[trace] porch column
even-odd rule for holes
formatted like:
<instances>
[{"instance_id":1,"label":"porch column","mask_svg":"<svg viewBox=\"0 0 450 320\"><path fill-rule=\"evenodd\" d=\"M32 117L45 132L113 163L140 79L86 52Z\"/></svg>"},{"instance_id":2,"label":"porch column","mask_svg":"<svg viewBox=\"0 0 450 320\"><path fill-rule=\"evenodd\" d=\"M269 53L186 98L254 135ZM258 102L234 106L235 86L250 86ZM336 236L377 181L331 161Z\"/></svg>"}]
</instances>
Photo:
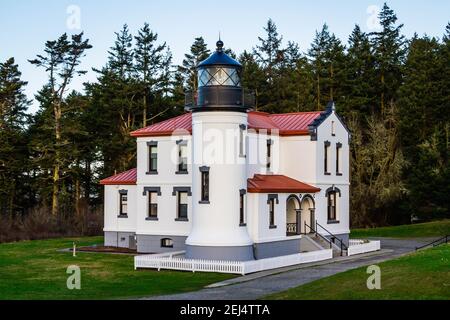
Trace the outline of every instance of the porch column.
<instances>
[{"instance_id":1,"label":"porch column","mask_svg":"<svg viewBox=\"0 0 450 320\"><path fill-rule=\"evenodd\" d=\"M297 232L295 233L300 234L301 234L301 213L302 209L297 209L295 210L296 212L296 226Z\"/></svg>"},{"instance_id":2,"label":"porch column","mask_svg":"<svg viewBox=\"0 0 450 320\"><path fill-rule=\"evenodd\" d=\"M316 231L317 229L317 227L315 223L316 222L315 215L315 208L311 208L309 209L310 211L310 224L312 228ZM311 230L310 231L311 233Z\"/></svg>"}]
</instances>

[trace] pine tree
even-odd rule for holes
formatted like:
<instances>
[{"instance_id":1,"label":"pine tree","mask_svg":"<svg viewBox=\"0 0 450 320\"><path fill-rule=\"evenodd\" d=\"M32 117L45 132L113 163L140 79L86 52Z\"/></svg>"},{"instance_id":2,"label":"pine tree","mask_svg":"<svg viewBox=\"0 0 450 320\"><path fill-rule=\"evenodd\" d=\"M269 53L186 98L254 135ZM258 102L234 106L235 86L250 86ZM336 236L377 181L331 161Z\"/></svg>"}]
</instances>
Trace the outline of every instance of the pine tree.
<instances>
[{"instance_id":1,"label":"pine tree","mask_svg":"<svg viewBox=\"0 0 450 320\"><path fill-rule=\"evenodd\" d=\"M375 82L374 67L374 58L371 51L371 47L368 35L361 31L360 27L356 25L349 38L349 43L346 57L345 72L345 76L343 80L343 101L337 106L344 116L349 116L350 113L355 112L359 115L360 119L364 121L364 116L368 116L374 112L376 106L375 93L373 89L373 83Z\"/></svg>"},{"instance_id":2,"label":"pine tree","mask_svg":"<svg viewBox=\"0 0 450 320\"><path fill-rule=\"evenodd\" d=\"M116 38L114 45L108 52L109 55L108 60L108 68L114 72L119 75L120 80L131 76L133 72L133 58L134 54L132 48L132 42L133 38L129 31L127 24L124 24L120 32L115 32Z\"/></svg>"},{"instance_id":3,"label":"pine tree","mask_svg":"<svg viewBox=\"0 0 450 320\"><path fill-rule=\"evenodd\" d=\"M208 49L203 37L196 37L190 49L190 53L186 54L181 66L178 67L179 72L183 75L185 87L186 91L193 92L197 91L198 87L198 83L196 66L202 61L206 59L210 54L210 50Z\"/></svg>"},{"instance_id":4,"label":"pine tree","mask_svg":"<svg viewBox=\"0 0 450 320\"><path fill-rule=\"evenodd\" d=\"M402 115L401 122L401 133L402 145L410 165L405 172L405 180L409 191L408 198L408 209L416 215L423 218L432 218L449 211L448 203L444 200L443 194L449 191L448 182L449 171L448 158L449 154L448 141L448 133L450 122L448 96L448 90L443 83L448 80L448 72L445 76L445 68L449 69L448 64L450 60L443 64L442 51L446 44L440 44L437 39L425 36L419 39L416 34L410 42L404 69L404 82L399 91L399 103Z\"/></svg>"},{"instance_id":5,"label":"pine tree","mask_svg":"<svg viewBox=\"0 0 450 320\"><path fill-rule=\"evenodd\" d=\"M402 74L402 65L405 53L404 44L404 37L401 33L402 24L396 25L397 18L393 10L388 7L385 2L379 15L379 19L382 30L378 32L371 33L371 43L373 48L376 66L376 74L378 78L378 83L376 86L379 98L379 112L383 113L387 103L395 100L397 91L401 84Z\"/></svg>"},{"instance_id":6,"label":"pine tree","mask_svg":"<svg viewBox=\"0 0 450 320\"><path fill-rule=\"evenodd\" d=\"M15 61L14 58L9 58L4 63L0 63L0 214L5 212L11 216L14 211L19 207L22 202L20 198L24 191L27 162L27 154L25 131L25 127L28 121L28 117L25 112L30 103L23 92L27 82L21 80L21 74Z\"/></svg>"},{"instance_id":7,"label":"pine tree","mask_svg":"<svg viewBox=\"0 0 450 320\"><path fill-rule=\"evenodd\" d=\"M157 95L161 94L163 90L167 87L168 76L167 69L170 65L172 57L170 51L166 51L167 47L166 43L157 44L158 34L153 32L150 28L148 23L145 23L143 27L138 32L138 34L135 38L136 42L136 47L134 51L135 65L134 71L135 70L143 87L143 104L142 108L143 118L142 124L144 128L147 124L148 108L149 101L151 96L155 97Z\"/></svg>"},{"instance_id":8,"label":"pine tree","mask_svg":"<svg viewBox=\"0 0 450 320\"><path fill-rule=\"evenodd\" d=\"M329 32L328 26L324 24L320 32L316 31L315 37L308 52L314 78L315 85L315 97L317 110L322 110L324 106L330 100L334 100L340 95L336 93L340 83L342 83L344 68L344 47L336 36Z\"/></svg>"},{"instance_id":9,"label":"pine tree","mask_svg":"<svg viewBox=\"0 0 450 320\"><path fill-rule=\"evenodd\" d=\"M241 79L242 85L244 89L249 91L255 95L255 108L257 111L259 106L259 102L260 88L262 87L265 80L264 73L257 62L253 54L245 50L239 57L238 59L242 66L242 72Z\"/></svg>"},{"instance_id":10,"label":"pine tree","mask_svg":"<svg viewBox=\"0 0 450 320\"><path fill-rule=\"evenodd\" d=\"M264 74L264 79L259 90L258 102L260 110L261 109L268 112L279 112L283 108L278 102L285 98L286 93L281 85L283 75L281 71L285 61L285 50L282 46L282 36L279 35L276 25L270 18L264 28L265 33L265 37L258 37L259 43L253 50L253 54L260 67Z\"/></svg>"},{"instance_id":11,"label":"pine tree","mask_svg":"<svg viewBox=\"0 0 450 320\"><path fill-rule=\"evenodd\" d=\"M44 69L48 75L48 85L50 93L50 102L53 109L53 122L55 150L53 161L53 171L52 210L52 215L57 215L59 208L59 197L61 174L61 168L63 161L65 155L61 152L61 147L63 143L62 128L61 120L65 111L65 96L68 86L76 75L84 75L87 71L77 70L86 51L92 47L87 40L83 40L83 33L73 35L69 41L67 34L64 34L55 41L47 41L45 45L44 55L37 55L36 59L29 60L30 63Z\"/></svg>"}]
</instances>

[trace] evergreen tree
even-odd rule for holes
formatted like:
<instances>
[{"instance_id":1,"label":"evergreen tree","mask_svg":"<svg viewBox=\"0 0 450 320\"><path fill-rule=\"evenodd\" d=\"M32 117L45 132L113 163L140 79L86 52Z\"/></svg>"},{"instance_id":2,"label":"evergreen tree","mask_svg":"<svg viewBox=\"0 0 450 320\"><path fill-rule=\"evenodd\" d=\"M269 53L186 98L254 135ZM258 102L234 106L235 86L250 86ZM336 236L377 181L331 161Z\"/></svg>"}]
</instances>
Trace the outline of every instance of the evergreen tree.
<instances>
[{"instance_id":1,"label":"evergreen tree","mask_svg":"<svg viewBox=\"0 0 450 320\"><path fill-rule=\"evenodd\" d=\"M28 163L27 162L27 151L26 144L25 127L28 121L28 117L25 112L30 102L23 92L27 82L21 80L21 74L15 61L14 58L10 58L0 64L0 214L7 213L11 216L16 210L23 207L23 201L25 197L26 175Z\"/></svg>"},{"instance_id":2,"label":"evergreen tree","mask_svg":"<svg viewBox=\"0 0 450 320\"><path fill-rule=\"evenodd\" d=\"M170 66L172 57L170 51L166 52L167 48L166 43L157 44L158 34L153 32L150 28L148 23L145 23L143 27L138 32L138 34L135 38L136 42L136 47L134 51L135 65L135 70L142 84L143 89L142 124L144 128L147 124L148 106L152 95L154 101L157 95L161 95L168 85L168 73L167 68Z\"/></svg>"},{"instance_id":3,"label":"evergreen tree","mask_svg":"<svg viewBox=\"0 0 450 320\"><path fill-rule=\"evenodd\" d=\"M239 57L239 62L241 63L242 67L241 83L244 89L249 91L254 94L255 98L255 108L257 111L259 106L259 102L260 88L262 87L265 80L264 73L257 62L253 54L245 50Z\"/></svg>"},{"instance_id":4,"label":"evergreen tree","mask_svg":"<svg viewBox=\"0 0 450 320\"><path fill-rule=\"evenodd\" d=\"M376 104L375 93L372 86L375 81L374 68L374 58L371 51L371 47L368 35L361 31L360 27L356 25L349 38L349 44L346 57L345 76L343 80L342 88L343 101L337 106L344 116L349 116L350 113L355 112L359 115L361 120L364 120L364 116L368 116L374 112Z\"/></svg>"},{"instance_id":5,"label":"evergreen tree","mask_svg":"<svg viewBox=\"0 0 450 320\"><path fill-rule=\"evenodd\" d=\"M336 92L343 79L343 74L345 69L344 64L344 47L336 36L329 32L328 26L325 23L320 32L316 31L315 37L308 52L314 78L315 98L317 110L322 110L328 101L335 100L339 96Z\"/></svg>"},{"instance_id":6,"label":"evergreen tree","mask_svg":"<svg viewBox=\"0 0 450 320\"><path fill-rule=\"evenodd\" d=\"M59 208L59 197L61 174L62 165L66 155L62 153L62 146L64 142L64 138L62 132L62 118L65 111L65 95L69 85L75 76L87 73L81 70L77 70L86 51L92 47L87 40L83 40L83 33L73 35L69 41L67 34L64 34L55 41L47 41L45 45L44 55L37 55L36 59L28 61L32 64L42 68L48 73L48 88L50 92L49 100L53 111L53 119L52 127L54 131L54 141L55 147L52 161L53 165L53 169L52 212L53 215L57 215Z\"/></svg>"},{"instance_id":7,"label":"evergreen tree","mask_svg":"<svg viewBox=\"0 0 450 320\"><path fill-rule=\"evenodd\" d=\"M401 33L402 24L396 25L397 18L393 10L388 7L385 2L379 15L379 19L382 29L381 31L371 33L371 43L373 48L375 60L375 67L376 75L378 79L376 87L379 99L379 110L382 114L387 103L395 100L397 91L401 85L402 73L401 69L405 54L404 43L404 37Z\"/></svg>"},{"instance_id":8,"label":"evergreen tree","mask_svg":"<svg viewBox=\"0 0 450 320\"><path fill-rule=\"evenodd\" d=\"M132 48L132 42L133 38L129 31L127 24L124 24L120 32L115 32L116 38L114 45L108 52L109 55L108 60L108 68L114 72L119 75L120 80L131 76L133 72L133 58L134 54Z\"/></svg>"},{"instance_id":9,"label":"evergreen tree","mask_svg":"<svg viewBox=\"0 0 450 320\"><path fill-rule=\"evenodd\" d=\"M449 207L447 201L443 200L450 190L448 184L449 171L448 158L449 154L448 141L448 132L450 125L448 91L444 83L448 81L448 73L443 72L450 62L448 56L445 62L441 53L446 44L440 44L437 39L425 36L419 39L416 34L409 44L409 50L404 68L404 82L400 90L399 102L402 114L400 135L404 151L410 165L405 171L405 178L409 192L407 209L414 214L423 218L430 218L448 213ZM444 95L448 99L443 99Z\"/></svg>"},{"instance_id":10,"label":"evergreen tree","mask_svg":"<svg viewBox=\"0 0 450 320\"><path fill-rule=\"evenodd\" d=\"M181 66L178 67L179 72L181 73L184 79L184 83L186 91L192 92L196 92L198 88L198 83L196 65L197 67L198 63L206 59L210 54L210 50L208 49L203 37L196 37L190 49L190 53L186 54Z\"/></svg>"}]
</instances>

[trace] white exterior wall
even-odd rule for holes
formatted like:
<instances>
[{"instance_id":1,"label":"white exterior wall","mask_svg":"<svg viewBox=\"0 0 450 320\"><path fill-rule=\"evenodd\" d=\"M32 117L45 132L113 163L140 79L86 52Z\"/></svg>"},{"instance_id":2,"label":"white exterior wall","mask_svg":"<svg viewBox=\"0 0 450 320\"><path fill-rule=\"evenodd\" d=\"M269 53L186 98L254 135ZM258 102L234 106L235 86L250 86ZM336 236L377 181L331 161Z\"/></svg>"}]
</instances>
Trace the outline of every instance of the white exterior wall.
<instances>
[{"instance_id":1,"label":"white exterior wall","mask_svg":"<svg viewBox=\"0 0 450 320\"><path fill-rule=\"evenodd\" d=\"M349 233L349 166L349 135L345 128L337 117L333 111L320 125L317 129L316 168L316 178L315 185L321 189L320 193L316 195L316 218L320 224L329 230L333 234ZM339 223L327 223L327 200L325 194L326 189L334 186L341 191L341 197L337 196L337 219ZM329 175L324 175L324 147L325 141L330 141L329 156ZM340 166L341 176L336 174L336 144L341 142L342 146L340 153ZM334 121L334 128L335 135L331 135L332 127L332 121Z\"/></svg>"},{"instance_id":2,"label":"white exterior wall","mask_svg":"<svg viewBox=\"0 0 450 320\"><path fill-rule=\"evenodd\" d=\"M136 215L137 211L136 206L136 185L105 185L104 202L104 231L136 232ZM119 194L119 190L127 190L128 201L127 206L127 218L119 218L118 216L120 212L119 207L120 199Z\"/></svg>"},{"instance_id":3,"label":"white exterior wall","mask_svg":"<svg viewBox=\"0 0 450 320\"><path fill-rule=\"evenodd\" d=\"M247 124L247 114L238 112L219 112L215 111L193 113L192 118L193 123L192 128L194 145L193 150L193 169L192 176L193 180L192 189L193 217L192 230L185 243L192 246L244 246L253 244L245 227L239 226L239 190L247 187L245 158L241 158L238 164L234 159L239 159L238 140L236 135L235 145L229 140L220 142L220 137L229 137L230 132L239 133L239 124ZM209 166L209 204L201 204L201 173L199 168L203 166ZM228 157L233 159L223 158L221 154ZM215 151L210 149L213 146Z\"/></svg>"},{"instance_id":4,"label":"white exterior wall","mask_svg":"<svg viewBox=\"0 0 450 320\"><path fill-rule=\"evenodd\" d=\"M177 196L172 195L173 187L191 187L192 181L192 166L189 160L192 148L190 135L173 135L175 136L151 137L142 137L137 139L137 187L136 198L137 220L136 233L144 235L172 235L187 236L190 231L192 223L192 197L188 196L188 221L174 221L177 217ZM157 197L158 209L158 220L146 220L148 213L148 194L143 195L144 187L160 187L161 195ZM181 139L188 142L187 148L188 152L188 174L178 174L174 173L178 170L178 146L176 141ZM148 170L148 160L149 156L147 142L157 141L157 170L158 174L145 174Z\"/></svg>"}]
</instances>

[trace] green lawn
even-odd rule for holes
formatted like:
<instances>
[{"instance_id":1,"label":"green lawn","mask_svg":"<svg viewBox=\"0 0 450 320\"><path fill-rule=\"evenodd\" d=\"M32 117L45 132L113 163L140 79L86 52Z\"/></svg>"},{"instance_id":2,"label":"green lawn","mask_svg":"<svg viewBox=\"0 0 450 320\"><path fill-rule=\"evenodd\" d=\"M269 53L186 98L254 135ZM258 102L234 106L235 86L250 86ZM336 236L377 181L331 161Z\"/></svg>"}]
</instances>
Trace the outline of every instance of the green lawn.
<instances>
[{"instance_id":1,"label":"green lawn","mask_svg":"<svg viewBox=\"0 0 450 320\"><path fill-rule=\"evenodd\" d=\"M325 278L276 294L266 297L266 299L323 299L330 300L353 299L441 299L450 300L450 243L414 253L397 259L384 262L378 265L381 269L381 290L367 290L366 282L369 275L366 273L367 267L362 267Z\"/></svg>"},{"instance_id":2,"label":"green lawn","mask_svg":"<svg viewBox=\"0 0 450 320\"><path fill-rule=\"evenodd\" d=\"M0 244L0 299L101 299L133 297L174 293L200 289L205 285L233 277L225 274L158 271L150 269L135 271L133 267L133 257L128 255L121 255L78 252L75 258L68 252L60 252L56 250L71 247L74 240L80 246L90 245L103 242L103 237L91 237L89 238L69 238L45 240L28 241ZM81 270L81 290L68 290L66 284L67 277L66 270L69 265L78 265Z\"/></svg>"},{"instance_id":3,"label":"green lawn","mask_svg":"<svg viewBox=\"0 0 450 320\"><path fill-rule=\"evenodd\" d=\"M411 238L414 237L436 237L441 236L450 235L450 221L448 218L447 220L443 220L424 223L413 224L409 225L404 225L388 227L373 228L367 229L352 229L350 236L352 238L377 237Z\"/></svg>"}]
</instances>

